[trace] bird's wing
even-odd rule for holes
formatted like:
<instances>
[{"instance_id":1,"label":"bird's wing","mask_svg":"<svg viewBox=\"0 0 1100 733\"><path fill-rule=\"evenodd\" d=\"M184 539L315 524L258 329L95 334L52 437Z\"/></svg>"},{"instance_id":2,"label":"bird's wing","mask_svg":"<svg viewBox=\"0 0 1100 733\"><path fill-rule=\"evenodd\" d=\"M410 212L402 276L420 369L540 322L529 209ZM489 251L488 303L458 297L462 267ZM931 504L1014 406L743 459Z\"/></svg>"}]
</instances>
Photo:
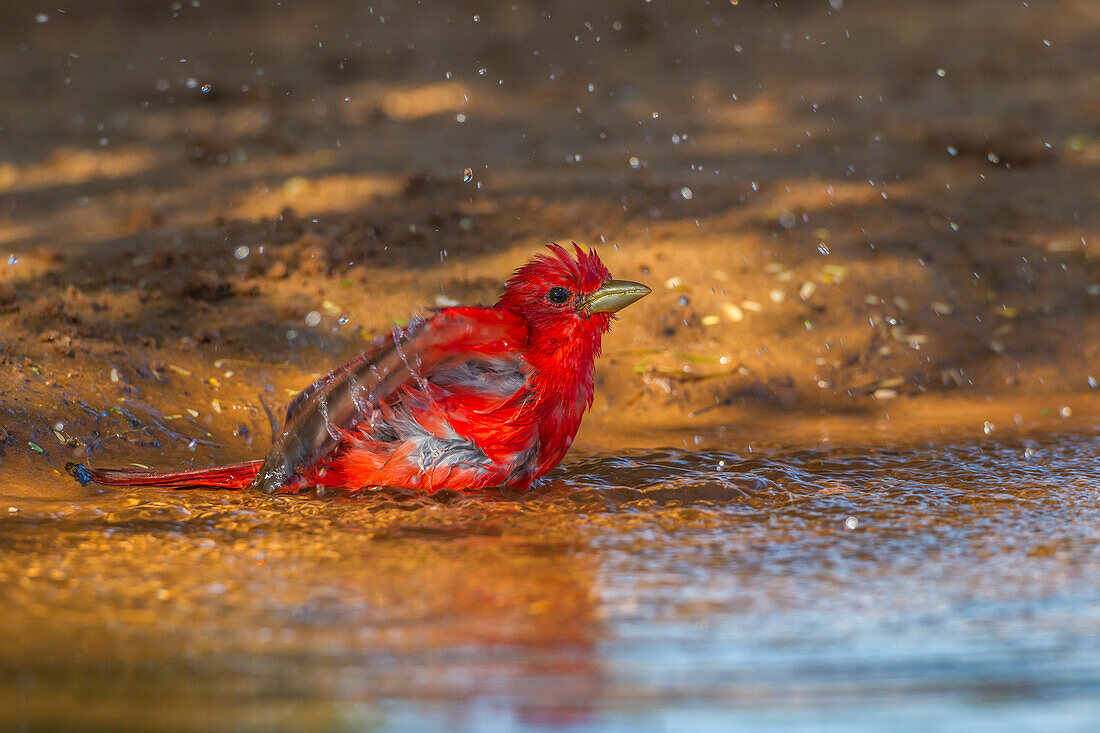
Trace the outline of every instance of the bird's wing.
<instances>
[{"instance_id":1,"label":"bird's wing","mask_svg":"<svg viewBox=\"0 0 1100 733\"><path fill-rule=\"evenodd\" d=\"M314 470L319 484L356 488L386 485L432 490L441 488L468 489L490 486L527 486L533 478L539 452L537 395L531 380L532 370L519 351L482 351L440 364L399 388L378 410L342 436L338 446Z\"/></svg>"},{"instance_id":2,"label":"bird's wing","mask_svg":"<svg viewBox=\"0 0 1100 733\"><path fill-rule=\"evenodd\" d=\"M377 357L380 352L392 346L394 342L394 334L389 334L378 339L370 348L312 383L307 387L296 394L287 405L284 420L284 429L289 427L297 418L305 406L310 403L310 398L319 391L327 389L336 380L345 378L347 374L358 366L371 361Z\"/></svg>"},{"instance_id":3,"label":"bird's wing","mask_svg":"<svg viewBox=\"0 0 1100 733\"><path fill-rule=\"evenodd\" d=\"M283 432L278 436L252 486L266 493L275 493L333 451L344 437L364 420L392 409L391 404L399 393L423 393L431 388L432 376L444 379L463 363L521 353L527 339L526 322L511 311L497 308L446 308L430 319L391 338L345 364L312 385L291 402ZM473 399L464 404L476 410Z\"/></svg>"}]
</instances>

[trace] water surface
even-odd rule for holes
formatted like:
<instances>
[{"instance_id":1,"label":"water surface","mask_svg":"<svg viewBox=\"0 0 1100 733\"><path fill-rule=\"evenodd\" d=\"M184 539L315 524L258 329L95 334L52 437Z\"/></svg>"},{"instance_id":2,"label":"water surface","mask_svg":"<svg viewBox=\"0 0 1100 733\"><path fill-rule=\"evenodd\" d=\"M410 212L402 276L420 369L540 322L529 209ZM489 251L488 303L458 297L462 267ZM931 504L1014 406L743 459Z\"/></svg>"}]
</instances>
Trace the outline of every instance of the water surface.
<instances>
[{"instance_id":1,"label":"water surface","mask_svg":"<svg viewBox=\"0 0 1100 733\"><path fill-rule=\"evenodd\" d=\"M840 729L1083 729L1100 717L1100 499L1100 436L1087 430L1070 434L936 442L900 448L828 447L731 452L670 450L575 459L532 495L488 492L472 496L386 492L354 498L264 497L242 492L94 491L23 503L0 515L0 706L6 729L25 730L721 730L791 724Z\"/></svg>"}]
</instances>

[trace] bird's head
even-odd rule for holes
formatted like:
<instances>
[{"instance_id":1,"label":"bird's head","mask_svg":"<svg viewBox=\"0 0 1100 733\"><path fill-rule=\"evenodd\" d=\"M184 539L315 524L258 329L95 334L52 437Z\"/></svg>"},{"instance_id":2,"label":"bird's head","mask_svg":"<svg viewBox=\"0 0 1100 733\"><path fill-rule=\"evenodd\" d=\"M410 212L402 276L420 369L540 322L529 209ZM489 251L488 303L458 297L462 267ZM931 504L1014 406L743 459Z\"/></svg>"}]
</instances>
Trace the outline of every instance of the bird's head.
<instances>
[{"instance_id":1,"label":"bird's head","mask_svg":"<svg viewBox=\"0 0 1100 733\"><path fill-rule=\"evenodd\" d=\"M548 245L549 252L538 255L516 271L507 283L497 305L513 311L525 318L529 326L532 343L544 349L558 349L570 352L580 350L594 354L598 352L602 335L608 331L614 313L650 293L650 289L640 283L612 279L611 274L594 251L586 251L574 243L574 254L558 244Z\"/></svg>"}]
</instances>

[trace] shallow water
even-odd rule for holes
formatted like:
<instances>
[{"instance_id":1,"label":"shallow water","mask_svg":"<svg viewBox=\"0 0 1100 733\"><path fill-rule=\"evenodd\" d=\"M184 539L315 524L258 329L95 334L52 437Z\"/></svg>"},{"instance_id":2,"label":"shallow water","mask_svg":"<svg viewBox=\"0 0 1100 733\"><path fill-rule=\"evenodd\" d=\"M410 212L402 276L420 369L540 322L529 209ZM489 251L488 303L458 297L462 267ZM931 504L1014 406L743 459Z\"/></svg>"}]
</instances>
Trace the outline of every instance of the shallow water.
<instances>
[{"instance_id":1,"label":"shallow water","mask_svg":"<svg viewBox=\"0 0 1100 733\"><path fill-rule=\"evenodd\" d=\"M247 493L100 490L0 507L0 709L5 730L723 730L797 723L835 729L1083 729L1100 717L1100 435L1087 431L1038 437L948 441L903 448L760 449L751 453L662 451L574 460L534 494L413 495L392 492L357 498L262 497Z\"/></svg>"}]
</instances>

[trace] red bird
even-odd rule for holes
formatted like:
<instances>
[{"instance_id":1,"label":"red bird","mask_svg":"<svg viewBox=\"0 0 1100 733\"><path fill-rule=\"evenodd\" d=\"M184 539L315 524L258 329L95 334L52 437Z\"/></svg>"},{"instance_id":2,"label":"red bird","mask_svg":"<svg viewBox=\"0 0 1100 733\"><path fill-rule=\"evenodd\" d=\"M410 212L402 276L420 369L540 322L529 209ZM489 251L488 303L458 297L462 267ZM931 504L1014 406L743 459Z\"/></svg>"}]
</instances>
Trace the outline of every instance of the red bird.
<instances>
[{"instance_id":1,"label":"red bird","mask_svg":"<svg viewBox=\"0 0 1100 733\"><path fill-rule=\"evenodd\" d=\"M66 467L80 482L119 486L254 488L269 494L319 486L351 489L384 486L429 490L504 487L526 489L559 463L573 442L583 415L593 402L593 365L615 312L652 292L643 284L613 279L597 255L574 245L575 256L557 244L516 271L494 307L450 307L383 340L299 393L288 406L284 428L266 459L212 468L158 474L126 469L91 469L75 463Z\"/></svg>"}]
</instances>

